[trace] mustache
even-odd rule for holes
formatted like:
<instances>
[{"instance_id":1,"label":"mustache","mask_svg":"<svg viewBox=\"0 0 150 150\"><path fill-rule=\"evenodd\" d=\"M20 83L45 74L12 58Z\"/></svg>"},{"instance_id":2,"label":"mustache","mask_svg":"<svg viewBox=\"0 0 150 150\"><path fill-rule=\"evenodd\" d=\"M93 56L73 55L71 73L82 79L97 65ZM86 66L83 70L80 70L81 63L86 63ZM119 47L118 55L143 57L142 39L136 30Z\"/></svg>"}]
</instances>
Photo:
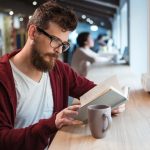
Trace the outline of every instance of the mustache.
<instances>
[{"instance_id":1,"label":"mustache","mask_svg":"<svg viewBox=\"0 0 150 150\"><path fill-rule=\"evenodd\" d=\"M43 55L51 57L53 57L57 59L59 56L57 53L47 53Z\"/></svg>"}]
</instances>

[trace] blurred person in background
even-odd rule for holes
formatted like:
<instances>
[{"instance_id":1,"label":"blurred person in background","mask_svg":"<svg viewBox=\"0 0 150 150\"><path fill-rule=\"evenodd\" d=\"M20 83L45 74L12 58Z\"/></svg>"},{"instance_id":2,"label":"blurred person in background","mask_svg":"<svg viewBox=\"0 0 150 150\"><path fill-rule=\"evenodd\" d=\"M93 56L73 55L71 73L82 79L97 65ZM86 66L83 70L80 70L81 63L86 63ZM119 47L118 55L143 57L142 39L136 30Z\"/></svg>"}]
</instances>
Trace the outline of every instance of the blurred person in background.
<instances>
[{"instance_id":1,"label":"blurred person in background","mask_svg":"<svg viewBox=\"0 0 150 150\"><path fill-rule=\"evenodd\" d=\"M107 42L105 39L106 35L104 34L99 34L96 39L94 43L94 46L92 48L93 51L97 53L104 50L105 48L106 50Z\"/></svg>"},{"instance_id":2,"label":"blurred person in background","mask_svg":"<svg viewBox=\"0 0 150 150\"><path fill-rule=\"evenodd\" d=\"M80 75L83 76L87 76L88 70L88 66L90 66L90 64L97 63L101 64L105 64L110 62L112 58L110 57L106 57L98 56L100 55L96 53L91 49L94 45L94 41L89 32L83 32L79 34L77 38L77 43L78 47L73 54L72 61L71 65L74 70Z\"/></svg>"}]
</instances>

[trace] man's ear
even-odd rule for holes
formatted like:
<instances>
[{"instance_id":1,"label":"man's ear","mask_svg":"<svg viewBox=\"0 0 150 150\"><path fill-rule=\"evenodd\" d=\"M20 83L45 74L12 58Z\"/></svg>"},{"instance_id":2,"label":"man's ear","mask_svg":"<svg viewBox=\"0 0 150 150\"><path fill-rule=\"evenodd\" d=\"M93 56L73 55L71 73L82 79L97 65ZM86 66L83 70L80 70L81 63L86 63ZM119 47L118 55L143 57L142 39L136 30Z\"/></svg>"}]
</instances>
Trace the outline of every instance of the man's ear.
<instances>
[{"instance_id":1,"label":"man's ear","mask_svg":"<svg viewBox=\"0 0 150 150\"><path fill-rule=\"evenodd\" d=\"M31 40L35 40L34 39L36 35L36 26L34 25L30 25L28 31L28 35Z\"/></svg>"}]
</instances>

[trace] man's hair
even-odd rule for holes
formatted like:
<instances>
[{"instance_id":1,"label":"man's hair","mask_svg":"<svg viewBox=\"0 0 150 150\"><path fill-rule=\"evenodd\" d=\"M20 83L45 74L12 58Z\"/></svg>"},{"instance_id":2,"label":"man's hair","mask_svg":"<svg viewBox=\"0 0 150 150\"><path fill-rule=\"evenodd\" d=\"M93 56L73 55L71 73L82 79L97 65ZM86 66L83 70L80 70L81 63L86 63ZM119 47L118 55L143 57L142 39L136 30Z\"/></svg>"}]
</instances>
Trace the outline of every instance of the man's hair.
<instances>
[{"instance_id":1,"label":"man's hair","mask_svg":"<svg viewBox=\"0 0 150 150\"><path fill-rule=\"evenodd\" d=\"M81 47L85 46L85 42L86 42L90 34L89 32L83 32L79 34L77 38L77 43L79 47Z\"/></svg>"},{"instance_id":2,"label":"man's hair","mask_svg":"<svg viewBox=\"0 0 150 150\"><path fill-rule=\"evenodd\" d=\"M49 1L41 5L36 9L28 23L27 28L28 29L30 25L34 24L35 25L41 28L45 29L49 28L48 27L49 22L53 22L60 26L63 30L68 31L72 31L76 28L77 24L77 18L73 10L69 8L65 8L60 5L54 1L52 0Z\"/></svg>"}]
</instances>

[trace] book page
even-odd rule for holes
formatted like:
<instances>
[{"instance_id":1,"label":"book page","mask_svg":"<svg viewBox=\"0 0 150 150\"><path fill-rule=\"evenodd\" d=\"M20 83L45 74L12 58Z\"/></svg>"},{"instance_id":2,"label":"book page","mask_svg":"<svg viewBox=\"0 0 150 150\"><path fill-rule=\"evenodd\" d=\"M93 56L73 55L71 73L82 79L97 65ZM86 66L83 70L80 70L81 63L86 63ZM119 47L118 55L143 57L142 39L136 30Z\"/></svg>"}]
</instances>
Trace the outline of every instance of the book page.
<instances>
[{"instance_id":1,"label":"book page","mask_svg":"<svg viewBox=\"0 0 150 150\"><path fill-rule=\"evenodd\" d=\"M86 93L81 96L80 98L81 106L83 106L90 102L91 101L95 99L99 96L102 95L107 92L110 88L111 87L112 87L117 91L120 93L122 93L121 87L117 78L117 76L113 76L105 80L104 81L93 88Z\"/></svg>"},{"instance_id":2,"label":"book page","mask_svg":"<svg viewBox=\"0 0 150 150\"><path fill-rule=\"evenodd\" d=\"M123 86L122 89L123 93L126 98L128 98L129 94L129 87L127 86Z\"/></svg>"},{"instance_id":3,"label":"book page","mask_svg":"<svg viewBox=\"0 0 150 150\"><path fill-rule=\"evenodd\" d=\"M112 76L109 78L100 83L99 85L109 87L111 86L122 93L122 89L118 80L117 76L115 75L113 76Z\"/></svg>"}]
</instances>

